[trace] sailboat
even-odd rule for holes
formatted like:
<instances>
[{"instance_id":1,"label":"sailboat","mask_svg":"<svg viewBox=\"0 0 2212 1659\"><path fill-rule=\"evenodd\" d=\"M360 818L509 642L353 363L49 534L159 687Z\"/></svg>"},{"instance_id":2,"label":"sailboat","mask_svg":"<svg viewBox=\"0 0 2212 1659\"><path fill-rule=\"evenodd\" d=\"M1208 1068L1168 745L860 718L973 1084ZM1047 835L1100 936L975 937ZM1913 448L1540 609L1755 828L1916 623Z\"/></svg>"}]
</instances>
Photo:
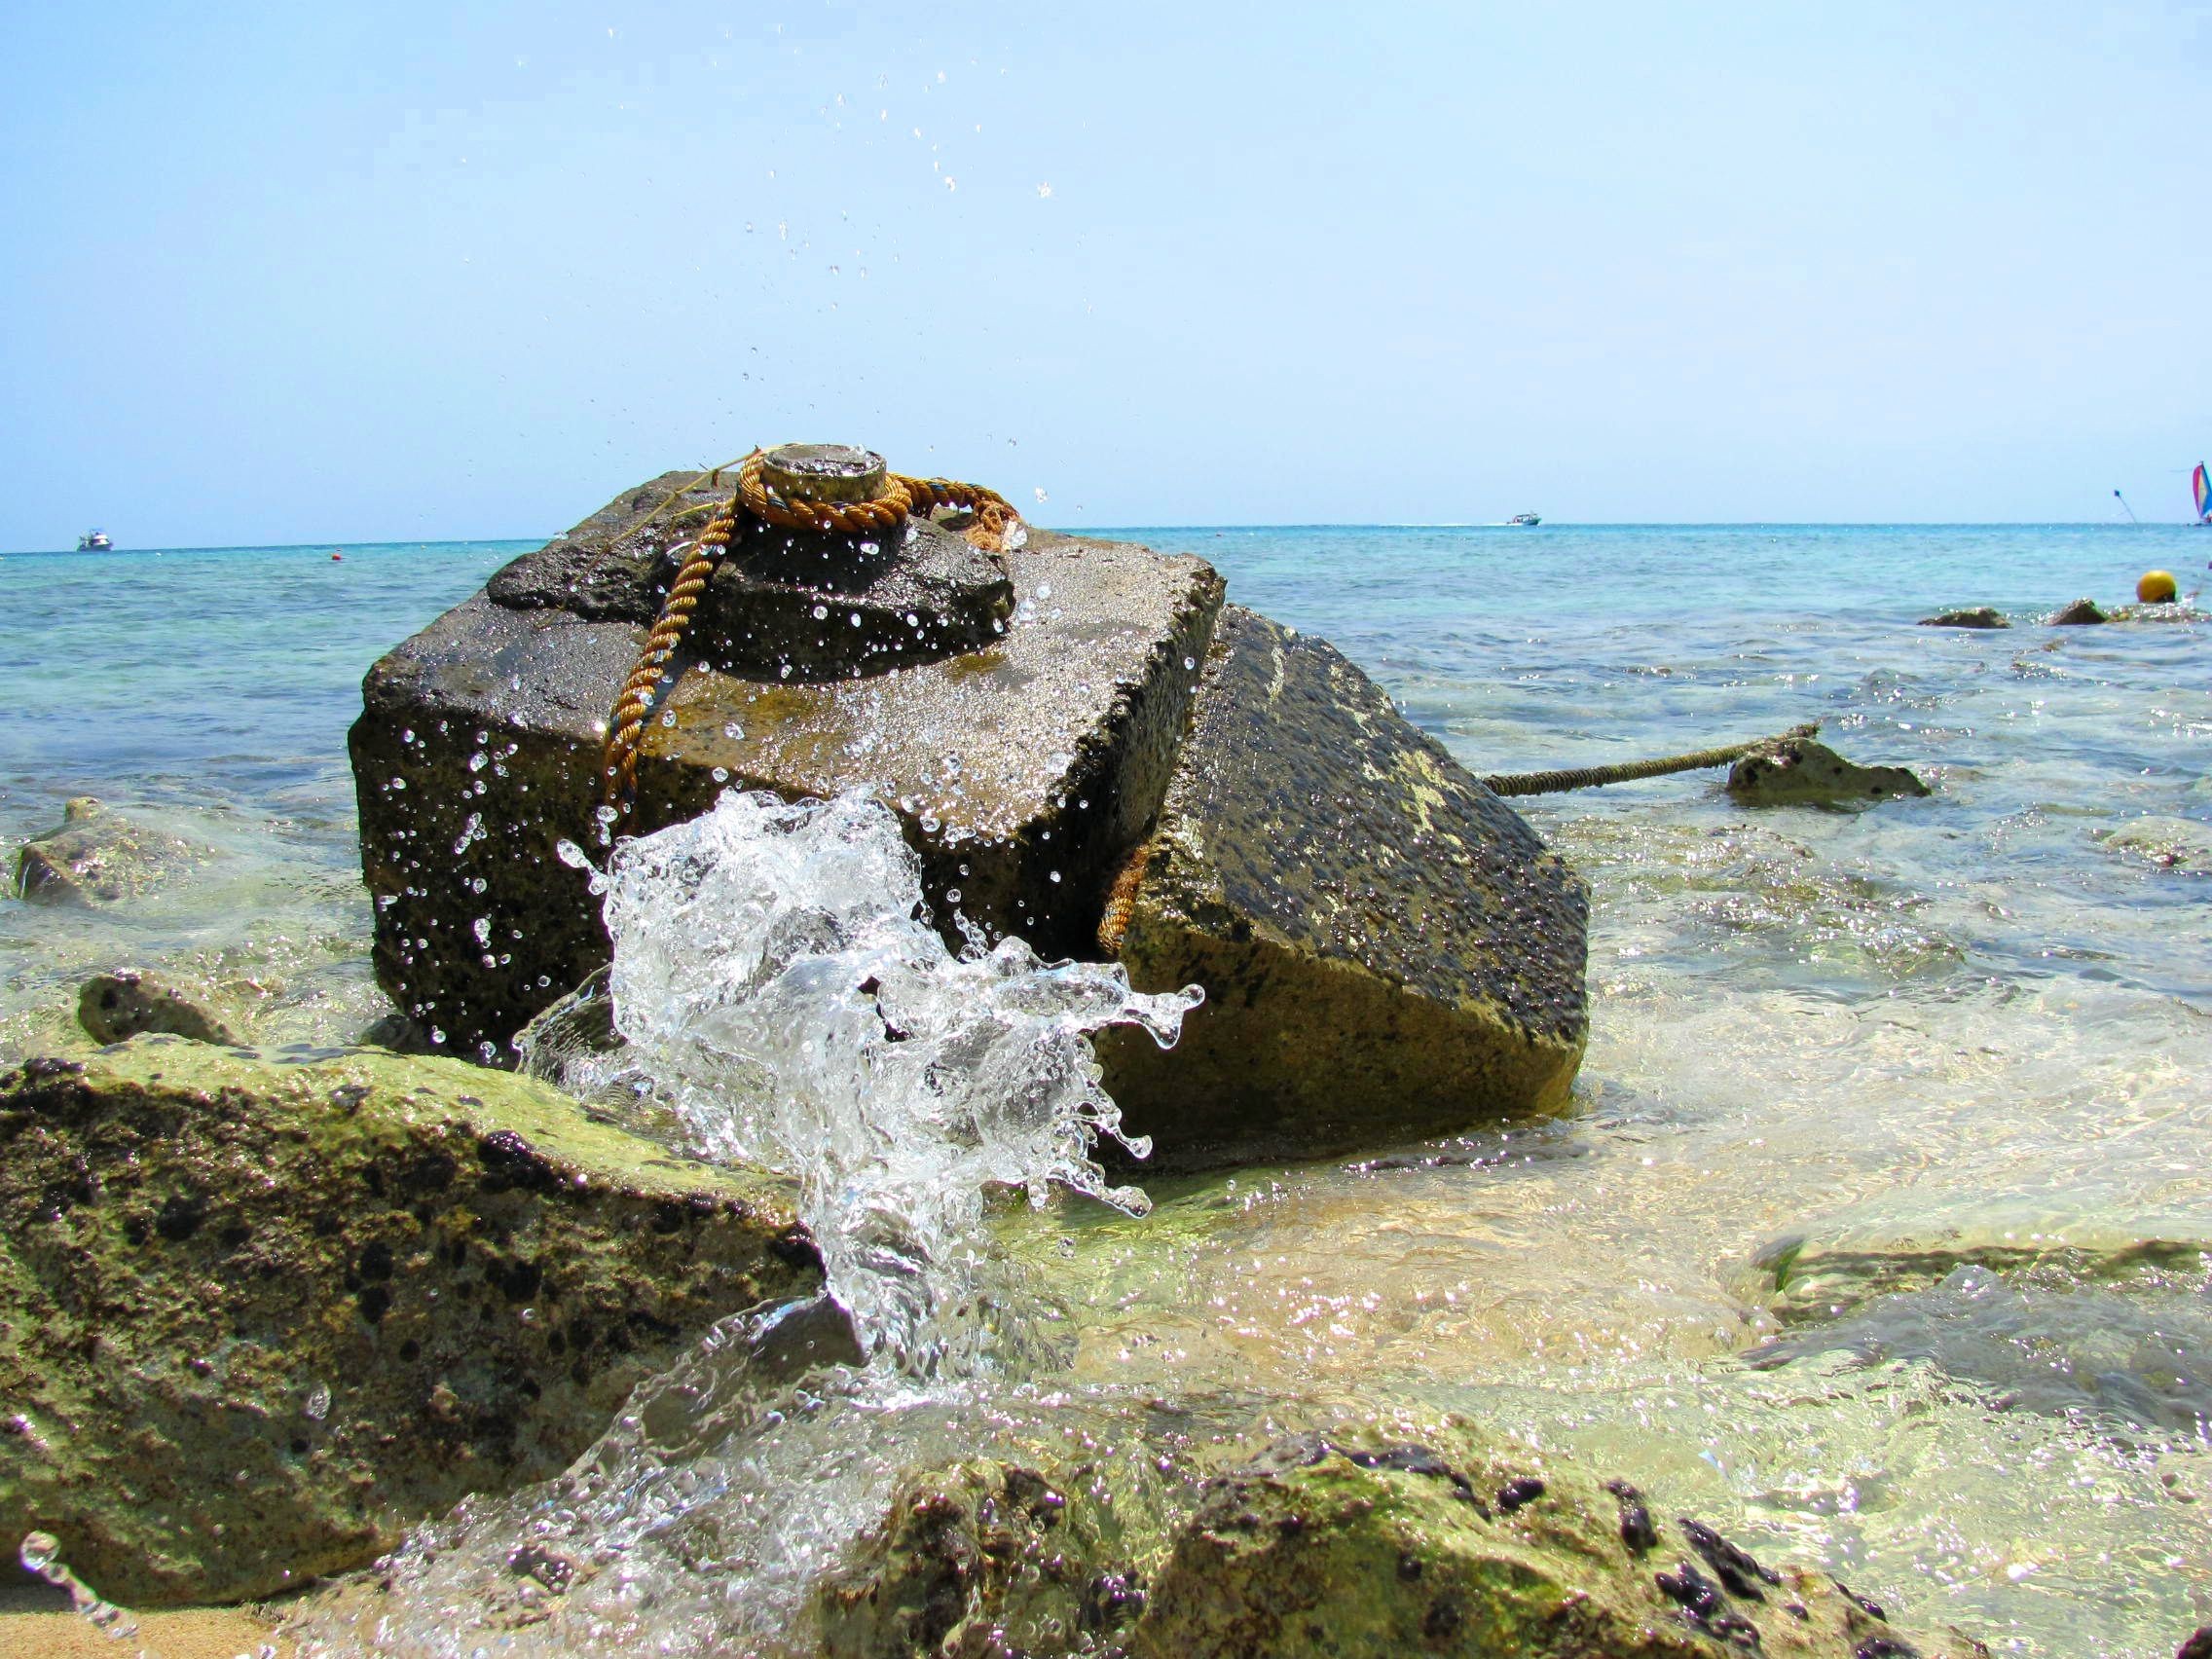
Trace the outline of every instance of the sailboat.
<instances>
[{"instance_id":1,"label":"sailboat","mask_svg":"<svg viewBox=\"0 0 2212 1659\"><path fill-rule=\"evenodd\" d=\"M2192 479L2194 503L2196 515L2196 523L2201 527L2212 527L2212 474L2208 474L2206 465L2200 461L2194 468Z\"/></svg>"}]
</instances>

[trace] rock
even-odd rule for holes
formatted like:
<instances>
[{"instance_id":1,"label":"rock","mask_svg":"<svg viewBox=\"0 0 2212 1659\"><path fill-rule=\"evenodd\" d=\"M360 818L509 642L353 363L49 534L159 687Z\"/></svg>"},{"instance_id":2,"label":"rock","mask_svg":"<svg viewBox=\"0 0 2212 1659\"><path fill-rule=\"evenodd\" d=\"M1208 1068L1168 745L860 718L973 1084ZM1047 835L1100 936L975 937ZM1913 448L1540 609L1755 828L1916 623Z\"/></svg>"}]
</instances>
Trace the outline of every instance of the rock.
<instances>
[{"instance_id":1,"label":"rock","mask_svg":"<svg viewBox=\"0 0 2212 1659\"><path fill-rule=\"evenodd\" d=\"M793 799L872 783L896 807L924 863L926 892L941 920L957 909L988 930L1018 932L1048 957L1089 950L1106 883L1159 808L1223 588L1210 566L1135 547L1032 532L1026 549L1004 556L1015 608L988 647L927 661L866 646L878 623L853 628L861 678L830 678L811 608L790 653L793 676L745 677L776 652L759 639L770 615L717 575L695 624L708 658L727 645L735 671L694 665L646 725L632 827L642 831L697 814L725 787L767 788ZM593 845L604 720L640 648L667 561L645 537L622 535L658 500L657 484L624 498L547 549L526 557L372 668L350 741L359 798L364 872L376 904L375 966L398 1008L459 1052L496 1061L518 1027L607 960L608 946L584 874L559 862L560 841ZM934 528L923 535L950 564L983 557L940 548Z\"/></svg>"},{"instance_id":2,"label":"rock","mask_svg":"<svg viewBox=\"0 0 2212 1659\"><path fill-rule=\"evenodd\" d=\"M1731 798L1748 805L1825 804L1838 805L1932 794L1932 790L1907 768L1893 766L1860 766L1816 740L1792 738L1740 759L1732 767L1725 787Z\"/></svg>"},{"instance_id":3,"label":"rock","mask_svg":"<svg viewBox=\"0 0 2212 1659\"><path fill-rule=\"evenodd\" d=\"M1063 1471L977 1462L909 1476L889 1514L821 1598L826 1651L838 1659L1003 1654L1004 1632L1019 1630L1033 1657L1112 1650L1139 1659L1392 1659L1411 1653L1564 1659L1700 1659L1739 1650L1778 1659L1876 1659L1883 1654L1961 1659L1986 1651L1953 1633L1933 1641L1892 1627L1881 1607L1825 1574L1765 1564L1711 1527L1686 1517L1672 1521L1634 1489L1455 1427L1418 1445L1305 1434L1274 1440L1256 1459L1206 1480L1161 1537L1149 1516L1098 1501L1097 1466Z\"/></svg>"},{"instance_id":4,"label":"rock","mask_svg":"<svg viewBox=\"0 0 2212 1659\"><path fill-rule=\"evenodd\" d=\"M17 857L16 888L24 900L52 903L108 903L139 896L174 870L195 862L200 851L181 839L114 815L92 796L81 796L65 802L63 826L20 847Z\"/></svg>"},{"instance_id":5,"label":"rock","mask_svg":"<svg viewBox=\"0 0 2212 1659\"><path fill-rule=\"evenodd\" d=\"M2176 1659L2212 1659L2212 1624L2201 1627L2183 1642L2177 1652Z\"/></svg>"},{"instance_id":6,"label":"rock","mask_svg":"<svg viewBox=\"0 0 2212 1659\"><path fill-rule=\"evenodd\" d=\"M2062 608L2048 618L2048 626L2092 625L2106 623L2108 616L2091 599L2082 598Z\"/></svg>"},{"instance_id":7,"label":"rock","mask_svg":"<svg viewBox=\"0 0 2212 1659\"><path fill-rule=\"evenodd\" d=\"M1992 607L1978 607L1944 612L1921 619L1918 625L1924 626L1979 629L1994 629L2010 627L2009 622Z\"/></svg>"},{"instance_id":8,"label":"rock","mask_svg":"<svg viewBox=\"0 0 2212 1659\"><path fill-rule=\"evenodd\" d=\"M2102 834L2100 843L2111 852L2138 856L2160 867L2183 869L2191 873L2212 872L2212 826L2173 817L2145 816Z\"/></svg>"},{"instance_id":9,"label":"rock","mask_svg":"<svg viewBox=\"0 0 2212 1659\"><path fill-rule=\"evenodd\" d=\"M812 1292L819 1270L779 1185L679 1159L535 1084L480 1068L364 1051L272 1059L157 1035L76 1062L33 1061L0 1080L0 1389L12 1418L0 1445L0 1550L11 1556L28 1527L57 1533L65 1561L100 1592L136 1606L266 1596L375 1559L412 1523L472 1493L553 1476L602 1432L635 1382L665 1368L718 1318L755 1304Z\"/></svg>"},{"instance_id":10,"label":"rock","mask_svg":"<svg viewBox=\"0 0 2212 1659\"><path fill-rule=\"evenodd\" d=\"M1566 1100L1588 1033L1584 982L1587 890L1519 817L1397 714L1387 695L1327 644L1232 605L1223 610L1187 738L1155 832L1130 861L1108 906L1099 945L1125 965L1137 988L1157 991L1196 982L1208 992L1171 1051L1125 1028L1097 1040L1109 1088L1135 1131L1160 1135L1162 1167L1324 1156L1397 1138L1456 1130L1481 1118L1553 1108Z\"/></svg>"},{"instance_id":11,"label":"rock","mask_svg":"<svg viewBox=\"0 0 2212 1659\"><path fill-rule=\"evenodd\" d=\"M160 977L132 970L95 976L82 986L79 997L79 1021L96 1044L116 1044L142 1033L166 1033L200 1042L228 1045L236 1041L227 1025L185 991Z\"/></svg>"}]
</instances>

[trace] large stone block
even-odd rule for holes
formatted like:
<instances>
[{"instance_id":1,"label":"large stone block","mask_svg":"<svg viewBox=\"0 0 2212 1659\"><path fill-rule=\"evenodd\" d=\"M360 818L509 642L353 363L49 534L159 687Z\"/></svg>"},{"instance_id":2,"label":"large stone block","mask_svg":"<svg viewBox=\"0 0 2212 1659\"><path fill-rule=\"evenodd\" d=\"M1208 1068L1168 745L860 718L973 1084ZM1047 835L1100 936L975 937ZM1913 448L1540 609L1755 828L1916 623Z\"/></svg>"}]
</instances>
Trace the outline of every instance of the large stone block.
<instances>
[{"instance_id":1,"label":"large stone block","mask_svg":"<svg viewBox=\"0 0 2212 1659\"><path fill-rule=\"evenodd\" d=\"M37 1060L0 1079L0 1382L12 1427L0 1440L0 1550L11 1560L25 1530L53 1531L68 1564L103 1594L138 1605L262 1597L373 1560L417 1521L473 1493L551 1478L597 1437L637 1382L663 1370L727 1313L815 1290L820 1268L780 1182L679 1158L539 1085L453 1061L358 1051L275 1060L175 1038L147 1036L76 1063Z\"/></svg>"},{"instance_id":2,"label":"large stone block","mask_svg":"<svg viewBox=\"0 0 2212 1659\"><path fill-rule=\"evenodd\" d=\"M740 546L712 582L680 666L689 665L646 727L629 833L696 815L725 787L763 788L793 798L870 786L894 804L924 864L926 892L942 918L956 909L990 932L1017 932L1048 955L1090 954L1102 892L1161 804L1223 589L1217 573L1198 559L1037 532L1000 567L931 525L899 571L835 567L795 617L789 602L811 559L830 567L829 538L776 533L782 543ZM375 962L385 989L445 1049L495 1061L519 1026L607 960L608 945L585 876L558 857L564 839L594 849L604 723L685 539L717 498L704 493L662 521L641 524L668 495L661 480L631 493L541 552L528 555L371 669L351 739L366 876L376 906ZM929 586L941 624L935 633L879 603L900 582L901 605ZM839 627L860 643L841 660L830 644ZM1012 608L991 615L1000 580ZM778 637L787 660L769 673Z\"/></svg>"},{"instance_id":3,"label":"large stone block","mask_svg":"<svg viewBox=\"0 0 2212 1659\"><path fill-rule=\"evenodd\" d=\"M1387 696L1329 645L1230 605L1219 619L1192 723L1155 832L1123 870L1099 940L1143 990L1200 983L1209 999L1186 1020L1180 1046L1163 1053L1134 1032L1109 1032L1099 1046L1109 1086L1132 1128L1158 1136L1163 1161L1178 1165L1327 1155L1394 1138L1453 1131L1486 1116L1549 1109L1565 1102L1585 1043L1586 892L1578 877L1503 803L1398 715Z\"/></svg>"}]
</instances>

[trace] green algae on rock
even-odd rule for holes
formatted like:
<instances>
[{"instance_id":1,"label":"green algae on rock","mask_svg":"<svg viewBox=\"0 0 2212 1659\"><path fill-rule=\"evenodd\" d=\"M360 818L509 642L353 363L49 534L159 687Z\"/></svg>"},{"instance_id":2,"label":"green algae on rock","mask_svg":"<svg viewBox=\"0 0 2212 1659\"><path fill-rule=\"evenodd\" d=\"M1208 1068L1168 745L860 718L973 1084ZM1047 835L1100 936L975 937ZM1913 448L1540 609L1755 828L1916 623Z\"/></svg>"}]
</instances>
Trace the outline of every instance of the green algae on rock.
<instances>
[{"instance_id":1,"label":"green algae on rock","mask_svg":"<svg viewBox=\"0 0 2212 1659\"><path fill-rule=\"evenodd\" d=\"M0 1079L0 1391L14 1415L0 1448L0 1549L12 1553L26 1529L54 1531L70 1566L106 1596L144 1606L262 1597L375 1559L411 1524L475 1491L501 1490L557 1473L603 1430L635 1382L660 1370L722 1315L814 1289L819 1270L781 1187L766 1178L682 1160L533 1082L450 1061L359 1051L271 1056L155 1035L72 1062L33 1061Z\"/></svg>"},{"instance_id":2,"label":"green algae on rock","mask_svg":"<svg viewBox=\"0 0 2212 1659\"><path fill-rule=\"evenodd\" d=\"M828 1652L837 1659L980 1659L1005 1653L1123 1655L1126 1659L1387 1659L1410 1653L1524 1659L1704 1659L1744 1650L1781 1659L1968 1659L1986 1650L1956 1635L1933 1641L1893 1628L1882 1608L1826 1574L1768 1565L1694 1518L1669 1519L1634 1488L1455 1426L1412 1444L1309 1433L1277 1438L1252 1459L1190 1485L1164 1508L1107 1495L1094 1465L1043 1469L978 1460L909 1475L886 1516L819 1599Z\"/></svg>"},{"instance_id":3,"label":"green algae on rock","mask_svg":"<svg viewBox=\"0 0 2212 1659\"><path fill-rule=\"evenodd\" d=\"M1333 1154L1390 1139L1460 1129L1485 1116L1545 1109L1565 1102L1587 1036L1584 967L1588 901L1583 883L1520 818L1396 712L1385 693L1327 644L1233 605L1223 610L1183 750L1154 834L1132 859L1108 907L1100 942L1146 991L1198 982L1209 992L1171 1052L1116 1031L1097 1042L1109 1088L1134 1132L1155 1134L1165 1166Z\"/></svg>"}]
</instances>

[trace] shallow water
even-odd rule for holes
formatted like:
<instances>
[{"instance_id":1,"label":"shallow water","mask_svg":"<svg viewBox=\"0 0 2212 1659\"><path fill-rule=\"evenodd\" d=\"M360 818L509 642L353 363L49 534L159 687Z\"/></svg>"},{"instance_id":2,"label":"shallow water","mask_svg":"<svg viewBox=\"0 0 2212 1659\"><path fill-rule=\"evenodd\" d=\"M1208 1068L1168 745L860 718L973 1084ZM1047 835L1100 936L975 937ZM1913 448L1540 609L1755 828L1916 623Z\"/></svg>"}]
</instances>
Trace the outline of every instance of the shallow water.
<instances>
[{"instance_id":1,"label":"shallow water","mask_svg":"<svg viewBox=\"0 0 2212 1659\"><path fill-rule=\"evenodd\" d=\"M1954 1620L2003 1652L2162 1657L2212 1611L2212 1278L2208 1280L2212 876L2103 842L2144 815L2212 824L2212 628L2166 624L2048 631L2032 619L2083 593L2114 604L2153 566L2194 585L2212 537L2181 528L1755 529L1149 531L1137 538L1214 559L1236 599L1335 641L1477 772L1537 770L1696 748L1814 719L1853 758L1916 766L1937 793L1858 814L1736 809L1703 774L1522 803L1593 885L1593 1038L1572 1112L1560 1121L1338 1162L1149 1186L1158 1207L1142 1220L1073 1201L1002 1229L1077 1311L1072 1385L1389 1397L1411 1410L1469 1409L1619 1472L1789 1557L1829 1567L1921 1624ZM517 549L318 549L0 558L14 618L0 652L0 838L44 829L66 794L95 793L208 849L194 877L122 911L63 914L0 900L0 1056L59 1040L75 979L120 959L177 961L230 987L263 1040L344 1041L383 1012L368 975L343 737L366 664ZM1986 602L2021 624L1987 634L1912 628L1930 610Z\"/></svg>"}]
</instances>

